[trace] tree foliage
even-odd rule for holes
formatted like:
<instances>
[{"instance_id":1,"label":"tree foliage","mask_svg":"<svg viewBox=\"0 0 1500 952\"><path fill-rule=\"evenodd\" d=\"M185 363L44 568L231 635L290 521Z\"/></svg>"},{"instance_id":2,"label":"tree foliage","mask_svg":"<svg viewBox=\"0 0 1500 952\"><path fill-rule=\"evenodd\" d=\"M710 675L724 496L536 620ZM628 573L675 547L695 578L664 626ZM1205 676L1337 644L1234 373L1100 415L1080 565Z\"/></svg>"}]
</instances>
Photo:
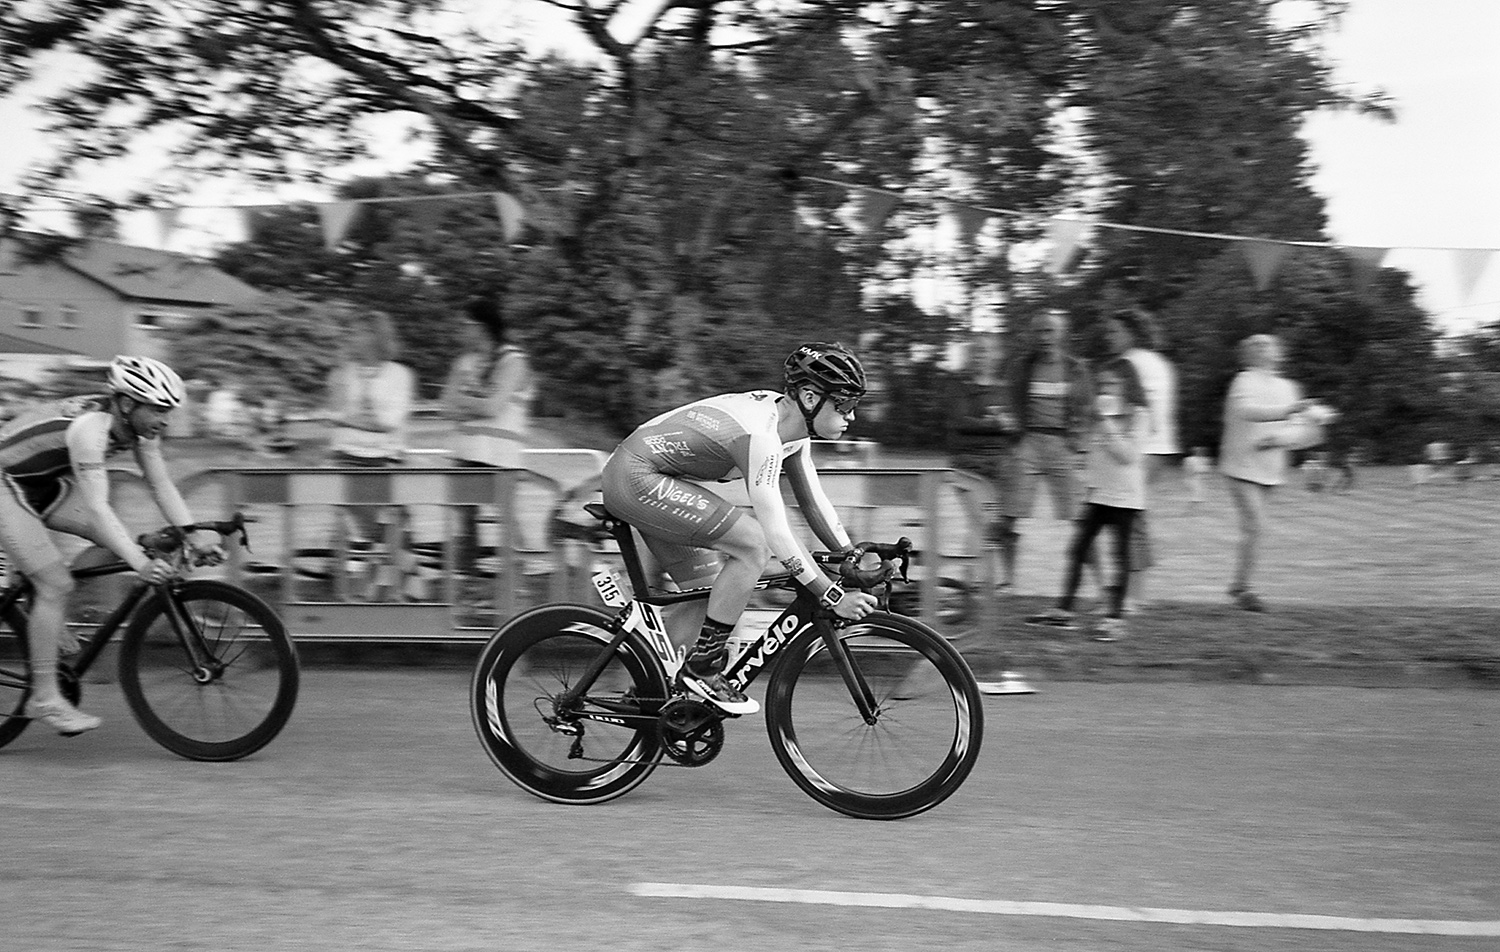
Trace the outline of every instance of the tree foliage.
<instances>
[{"instance_id":1,"label":"tree foliage","mask_svg":"<svg viewBox=\"0 0 1500 952\"><path fill-rule=\"evenodd\" d=\"M781 356L799 339L869 339L889 380L885 435L921 441L937 430L943 408L919 396L950 333L974 316L963 306L935 315L916 307L916 289L935 267L1011 317L1060 303L1074 313L1086 341L1109 309L1141 303L1162 313L1188 387L1184 406L1193 440L1208 438L1239 330L1277 327L1293 336L1300 369L1321 392L1361 401L1355 429L1415 433L1429 413L1416 372L1378 379L1401 348L1430 348L1433 334L1396 273L1380 276L1373 297L1336 264L1301 261L1268 290L1256 289L1225 244L1114 230L1102 232L1077 276L1062 282L1018 262L1044 215L1086 209L1119 224L1321 241L1325 224L1298 127L1315 109L1352 107L1381 115L1386 103L1338 87L1318 41L1343 4L1320 0L1302 25L1282 19L1268 0L667 0L648 6L590 0L532 0L524 9L570 33L577 56L540 51L448 0L60 0L51 4L0 4L0 95L63 55L77 68L51 99L51 132L61 147L37 183L58 181L151 139L176 148L176 173L159 182L157 199L209 174L328 186L333 170L370 152L372 121L399 122L430 154L406 173L336 187L345 199L499 190L518 196L531 223L522 244L508 247L483 200L438 207L371 203L343 246L329 253L310 215L284 212L220 262L250 283L391 313L401 326L407 359L430 385L452 356L454 322L471 319L528 346L545 377L544 404L588 407L621 428L679 400L725 389L775 385ZM936 255L898 237L937 224L949 199L1019 212L992 219L988 240ZM884 231L861 228L844 192L824 179L882 188L908 197Z\"/></svg>"}]
</instances>

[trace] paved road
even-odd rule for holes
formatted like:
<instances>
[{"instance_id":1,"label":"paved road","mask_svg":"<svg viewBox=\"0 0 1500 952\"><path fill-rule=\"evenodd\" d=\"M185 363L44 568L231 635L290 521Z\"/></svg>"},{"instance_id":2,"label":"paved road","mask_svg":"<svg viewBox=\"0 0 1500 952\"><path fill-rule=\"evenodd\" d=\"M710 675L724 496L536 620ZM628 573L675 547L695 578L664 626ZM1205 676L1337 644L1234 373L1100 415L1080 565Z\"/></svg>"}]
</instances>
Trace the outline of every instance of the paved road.
<instances>
[{"instance_id":1,"label":"paved road","mask_svg":"<svg viewBox=\"0 0 1500 952\"><path fill-rule=\"evenodd\" d=\"M182 762L153 746L130 720L115 685L87 685L87 706L109 718L103 730L71 741L34 730L0 753L1 948L20 950L461 950L468 949L769 950L837 949L1132 950L1493 950L1500 938L1379 932L1401 917L1429 928L1500 921L1500 758L1500 692L1055 683L1036 696L988 698L986 750L972 781L942 808L905 822L873 823L840 818L804 797L778 769L758 723L738 724L721 759L696 771L663 768L626 799L590 808L562 808L524 795L488 764L469 728L463 669L309 670L293 725L257 758L225 766ZM786 887L790 893L740 892L745 898L672 898L690 887ZM1198 925L1120 920L1175 909Z\"/></svg>"}]
</instances>

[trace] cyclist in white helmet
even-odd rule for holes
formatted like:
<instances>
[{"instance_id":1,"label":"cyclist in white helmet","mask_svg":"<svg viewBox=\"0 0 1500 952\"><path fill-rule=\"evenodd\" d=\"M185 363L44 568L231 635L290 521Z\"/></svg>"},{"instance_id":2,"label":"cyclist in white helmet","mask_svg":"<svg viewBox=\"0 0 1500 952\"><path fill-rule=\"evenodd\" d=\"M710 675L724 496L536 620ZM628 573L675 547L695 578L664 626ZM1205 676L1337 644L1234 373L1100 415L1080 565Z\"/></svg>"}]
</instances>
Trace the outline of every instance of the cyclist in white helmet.
<instances>
[{"instance_id":1,"label":"cyclist in white helmet","mask_svg":"<svg viewBox=\"0 0 1500 952\"><path fill-rule=\"evenodd\" d=\"M24 574L35 587L27 628L32 684L25 714L69 736L99 727L100 719L77 709L62 695L56 674L59 654L75 651L78 641L65 624L68 597L75 585L49 529L77 535L108 549L128 563L143 581L155 584L171 577L171 564L148 556L111 507L105 458L130 448L160 511L172 525L185 525L195 521L169 475L161 450L161 438L173 409L184 401L184 386L177 374L161 362L145 357L117 356L108 367L108 393L61 399L24 412L0 428L0 543L15 570ZM224 557L216 534L205 533L188 541L194 553L216 561Z\"/></svg>"}]
</instances>

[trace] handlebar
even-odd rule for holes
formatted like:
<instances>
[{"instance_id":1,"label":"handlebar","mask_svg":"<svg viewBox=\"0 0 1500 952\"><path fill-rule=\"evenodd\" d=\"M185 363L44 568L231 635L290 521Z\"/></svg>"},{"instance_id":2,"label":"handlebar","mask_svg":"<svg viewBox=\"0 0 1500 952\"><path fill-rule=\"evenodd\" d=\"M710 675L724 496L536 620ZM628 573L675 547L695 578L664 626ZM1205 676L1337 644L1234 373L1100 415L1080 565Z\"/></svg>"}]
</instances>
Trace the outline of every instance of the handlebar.
<instances>
[{"instance_id":1,"label":"handlebar","mask_svg":"<svg viewBox=\"0 0 1500 952\"><path fill-rule=\"evenodd\" d=\"M813 554L815 561L828 565L836 565L841 580L850 587L866 590L898 580L905 582L909 581L908 573L913 546L910 538L902 537L893 543L859 542L852 549L840 552L819 552ZM866 555L874 555L880 559L878 566L867 568L859 567Z\"/></svg>"},{"instance_id":2,"label":"handlebar","mask_svg":"<svg viewBox=\"0 0 1500 952\"><path fill-rule=\"evenodd\" d=\"M142 534L136 541L152 558L168 556L180 549L190 534L202 530L211 530L226 538L238 533L241 546L249 548L245 517L242 512L237 512L228 520L204 521L182 526L169 525L155 532Z\"/></svg>"}]
</instances>

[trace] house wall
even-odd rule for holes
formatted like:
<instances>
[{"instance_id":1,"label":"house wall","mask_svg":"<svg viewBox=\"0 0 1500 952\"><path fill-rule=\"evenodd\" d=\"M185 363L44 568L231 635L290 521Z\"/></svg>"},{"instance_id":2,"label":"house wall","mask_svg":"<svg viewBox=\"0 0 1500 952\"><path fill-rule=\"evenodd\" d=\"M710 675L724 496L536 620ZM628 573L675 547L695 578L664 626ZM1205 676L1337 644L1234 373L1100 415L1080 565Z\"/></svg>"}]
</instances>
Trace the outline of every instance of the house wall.
<instances>
[{"instance_id":1,"label":"house wall","mask_svg":"<svg viewBox=\"0 0 1500 952\"><path fill-rule=\"evenodd\" d=\"M60 265L41 263L0 269L0 331L38 344L105 361L122 352L168 359L161 329L198 309L191 306L174 303L157 304L123 299L111 289Z\"/></svg>"}]
</instances>

